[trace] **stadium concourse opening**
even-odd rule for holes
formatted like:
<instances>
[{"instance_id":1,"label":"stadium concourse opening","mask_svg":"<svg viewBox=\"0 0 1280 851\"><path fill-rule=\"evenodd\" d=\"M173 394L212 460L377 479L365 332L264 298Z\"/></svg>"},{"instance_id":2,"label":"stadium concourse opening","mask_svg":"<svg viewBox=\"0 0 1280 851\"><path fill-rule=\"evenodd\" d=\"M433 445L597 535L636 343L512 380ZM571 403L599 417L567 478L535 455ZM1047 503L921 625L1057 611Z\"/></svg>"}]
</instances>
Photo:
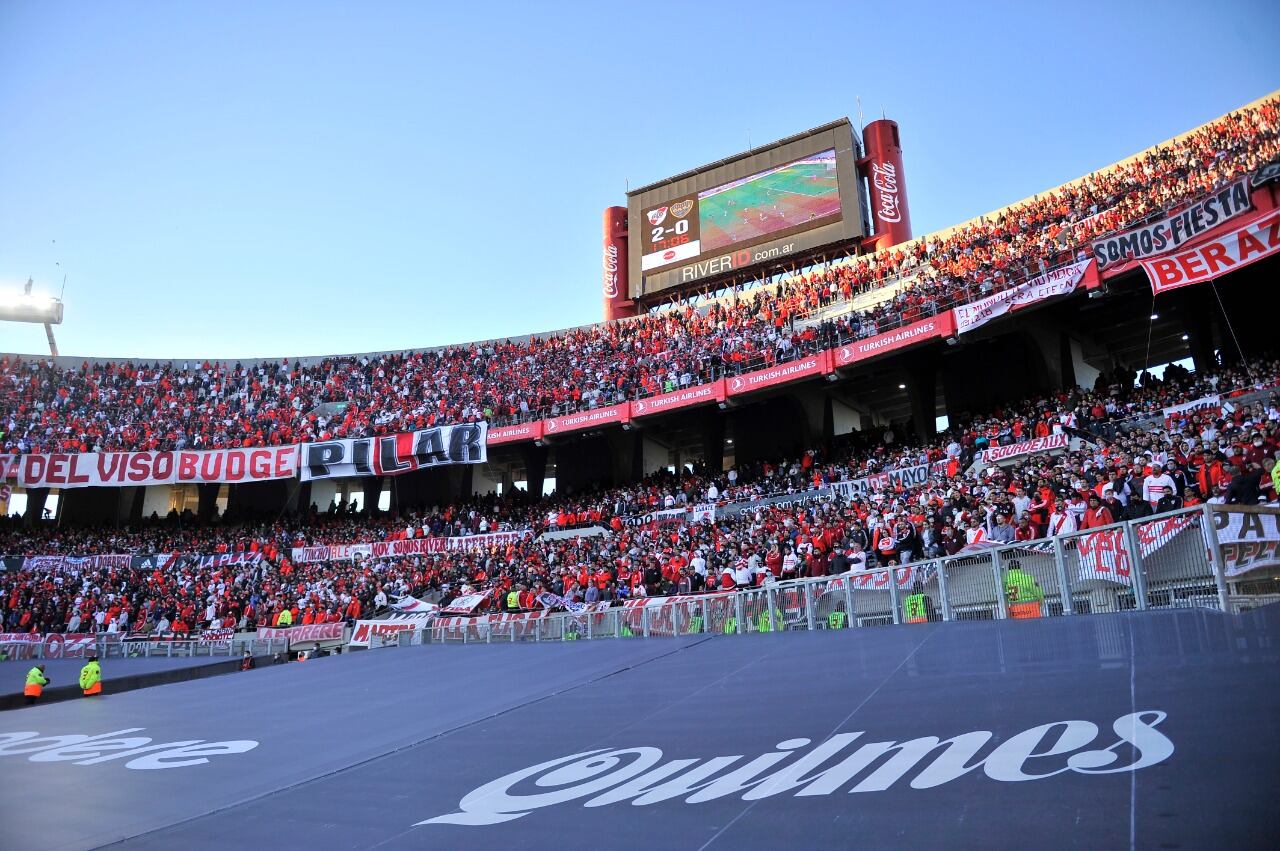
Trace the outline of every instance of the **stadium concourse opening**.
<instances>
[{"instance_id":1,"label":"stadium concourse opening","mask_svg":"<svg viewBox=\"0 0 1280 851\"><path fill-rule=\"evenodd\" d=\"M264 843L326 848L597 848L1082 847L1268 847L1276 837L1272 798L1280 738L1270 733L1279 696L1280 606L1236 615L1197 609L1022 621L965 622L807 633L512 645L420 646L358 653L6 713L0 731L0 776L5 788L0 845L21 849L250 847Z\"/></svg>"}]
</instances>

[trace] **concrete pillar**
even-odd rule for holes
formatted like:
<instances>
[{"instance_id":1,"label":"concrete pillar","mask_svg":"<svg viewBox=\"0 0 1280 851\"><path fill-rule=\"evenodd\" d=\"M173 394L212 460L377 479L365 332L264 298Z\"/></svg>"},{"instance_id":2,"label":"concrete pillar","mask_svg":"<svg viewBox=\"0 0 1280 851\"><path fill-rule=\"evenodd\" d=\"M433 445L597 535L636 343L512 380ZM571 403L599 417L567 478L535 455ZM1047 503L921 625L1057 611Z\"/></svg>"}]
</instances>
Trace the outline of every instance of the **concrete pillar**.
<instances>
[{"instance_id":1,"label":"concrete pillar","mask_svg":"<svg viewBox=\"0 0 1280 851\"><path fill-rule=\"evenodd\" d=\"M545 478L548 455L547 447L534 444L523 444L520 449L526 472L526 485L530 496L535 499L540 498L542 494Z\"/></svg>"},{"instance_id":2,"label":"concrete pillar","mask_svg":"<svg viewBox=\"0 0 1280 851\"><path fill-rule=\"evenodd\" d=\"M141 486L121 488L118 504L117 524L130 525L139 522L142 516L146 493L146 488Z\"/></svg>"},{"instance_id":3,"label":"concrete pillar","mask_svg":"<svg viewBox=\"0 0 1280 851\"><path fill-rule=\"evenodd\" d=\"M938 375L940 364L940 355L934 348L912 353L905 359L904 368L908 395L911 407L911 417L917 437L923 441L930 441L936 434L936 406Z\"/></svg>"},{"instance_id":4,"label":"concrete pillar","mask_svg":"<svg viewBox=\"0 0 1280 851\"><path fill-rule=\"evenodd\" d=\"M710 474L718 474L724 469L725 414L716 407L711 407L704 410L702 414L701 430L703 463Z\"/></svg>"},{"instance_id":5,"label":"concrete pillar","mask_svg":"<svg viewBox=\"0 0 1280 851\"><path fill-rule=\"evenodd\" d=\"M214 483L210 484L197 484L198 500L197 518L202 521L206 521L213 517L216 509L216 501L221 485Z\"/></svg>"},{"instance_id":6,"label":"concrete pillar","mask_svg":"<svg viewBox=\"0 0 1280 851\"><path fill-rule=\"evenodd\" d=\"M24 523L30 525L42 519L43 512L50 492L50 488L33 488L27 490L27 506L24 515Z\"/></svg>"},{"instance_id":7,"label":"concrete pillar","mask_svg":"<svg viewBox=\"0 0 1280 851\"><path fill-rule=\"evenodd\" d=\"M379 498L383 485L384 477L372 476L360 479L361 491L360 503L361 513L367 515L377 512Z\"/></svg>"}]
</instances>

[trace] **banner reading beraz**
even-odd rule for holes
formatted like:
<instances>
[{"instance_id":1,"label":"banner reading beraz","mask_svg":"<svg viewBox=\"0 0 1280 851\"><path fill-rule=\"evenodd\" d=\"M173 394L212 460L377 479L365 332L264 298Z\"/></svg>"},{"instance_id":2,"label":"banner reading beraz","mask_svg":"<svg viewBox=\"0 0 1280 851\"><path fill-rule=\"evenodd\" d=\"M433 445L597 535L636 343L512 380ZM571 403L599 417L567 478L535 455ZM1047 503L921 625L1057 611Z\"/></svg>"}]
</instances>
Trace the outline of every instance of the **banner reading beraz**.
<instances>
[{"instance_id":1,"label":"banner reading beraz","mask_svg":"<svg viewBox=\"0 0 1280 851\"><path fill-rule=\"evenodd\" d=\"M487 423L479 422L436 427L413 432L367 438L343 439L303 444L301 448L300 471L302 481L340 477L396 475L426 468L458 464L478 464L487 462Z\"/></svg>"}]
</instances>

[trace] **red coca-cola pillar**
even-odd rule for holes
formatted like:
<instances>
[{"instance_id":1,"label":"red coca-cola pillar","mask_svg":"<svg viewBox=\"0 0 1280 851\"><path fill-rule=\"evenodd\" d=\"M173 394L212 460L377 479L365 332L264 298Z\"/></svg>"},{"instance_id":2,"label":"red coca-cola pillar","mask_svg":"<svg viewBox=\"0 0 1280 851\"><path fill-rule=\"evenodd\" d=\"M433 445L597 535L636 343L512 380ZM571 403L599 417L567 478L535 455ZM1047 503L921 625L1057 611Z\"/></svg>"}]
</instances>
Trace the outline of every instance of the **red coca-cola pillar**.
<instances>
[{"instance_id":1,"label":"red coca-cola pillar","mask_svg":"<svg viewBox=\"0 0 1280 851\"><path fill-rule=\"evenodd\" d=\"M858 163L861 175L866 179L874 230L873 242L876 249L882 249L911 240L912 234L906 192L898 124L892 120L881 119L872 122L863 129L864 156Z\"/></svg>"},{"instance_id":2,"label":"red coca-cola pillar","mask_svg":"<svg viewBox=\"0 0 1280 851\"><path fill-rule=\"evenodd\" d=\"M608 321L637 315L635 303L628 298L627 213L626 207L606 207L603 216L603 244L602 265L604 320Z\"/></svg>"}]
</instances>

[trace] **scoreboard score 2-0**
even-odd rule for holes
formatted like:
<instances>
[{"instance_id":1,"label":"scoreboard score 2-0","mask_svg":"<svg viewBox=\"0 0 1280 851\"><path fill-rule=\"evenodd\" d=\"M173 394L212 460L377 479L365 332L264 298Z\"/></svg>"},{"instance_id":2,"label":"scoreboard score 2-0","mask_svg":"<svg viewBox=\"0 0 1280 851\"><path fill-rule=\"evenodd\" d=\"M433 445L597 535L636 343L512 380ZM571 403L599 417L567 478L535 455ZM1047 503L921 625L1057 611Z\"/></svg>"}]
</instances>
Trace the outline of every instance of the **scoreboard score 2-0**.
<instances>
[{"instance_id":1,"label":"scoreboard score 2-0","mask_svg":"<svg viewBox=\"0 0 1280 851\"><path fill-rule=\"evenodd\" d=\"M696 195L687 197L644 211L647 224L642 241L641 267L645 271L699 256L700 250L700 230Z\"/></svg>"}]
</instances>

